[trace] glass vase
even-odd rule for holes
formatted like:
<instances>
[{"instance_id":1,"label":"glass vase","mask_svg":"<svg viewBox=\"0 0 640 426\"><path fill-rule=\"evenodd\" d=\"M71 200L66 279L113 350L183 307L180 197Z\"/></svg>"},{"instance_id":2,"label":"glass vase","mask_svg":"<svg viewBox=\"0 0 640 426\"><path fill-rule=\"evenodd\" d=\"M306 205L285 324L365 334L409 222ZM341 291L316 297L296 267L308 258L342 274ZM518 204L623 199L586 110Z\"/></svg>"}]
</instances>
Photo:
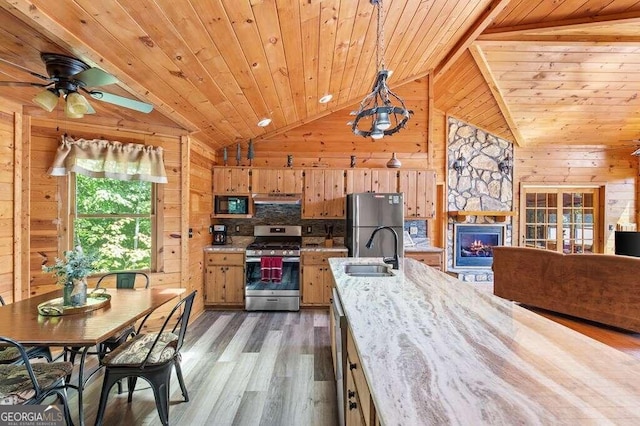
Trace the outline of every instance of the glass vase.
<instances>
[{"instance_id":1,"label":"glass vase","mask_svg":"<svg viewBox=\"0 0 640 426\"><path fill-rule=\"evenodd\" d=\"M86 278L80 278L66 283L64 287L63 296L63 307L76 307L86 305L87 301L87 283Z\"/></svg>"}]
</instances>

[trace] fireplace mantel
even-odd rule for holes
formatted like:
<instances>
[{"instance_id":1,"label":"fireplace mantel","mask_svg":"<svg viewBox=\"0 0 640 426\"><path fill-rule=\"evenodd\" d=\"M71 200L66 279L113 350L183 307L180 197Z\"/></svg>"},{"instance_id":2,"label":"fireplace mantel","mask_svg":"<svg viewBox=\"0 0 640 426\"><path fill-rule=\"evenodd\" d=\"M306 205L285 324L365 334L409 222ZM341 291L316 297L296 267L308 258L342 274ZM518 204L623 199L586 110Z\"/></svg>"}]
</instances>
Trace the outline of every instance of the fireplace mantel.
<instances>
[{"instance_id":1,"label":"fireplace mantel","mask_svg":"<svg viewBox=\"0 0 640 426\"><path fill-rule=\"evenodd\" d=\"M462 222L466 221L468 216L487 216L494 217L497 222L502 222L506 221L507 217L515 216L515 211L449 211L448 215L458 221Z\"/></svg>"}]
</instances>

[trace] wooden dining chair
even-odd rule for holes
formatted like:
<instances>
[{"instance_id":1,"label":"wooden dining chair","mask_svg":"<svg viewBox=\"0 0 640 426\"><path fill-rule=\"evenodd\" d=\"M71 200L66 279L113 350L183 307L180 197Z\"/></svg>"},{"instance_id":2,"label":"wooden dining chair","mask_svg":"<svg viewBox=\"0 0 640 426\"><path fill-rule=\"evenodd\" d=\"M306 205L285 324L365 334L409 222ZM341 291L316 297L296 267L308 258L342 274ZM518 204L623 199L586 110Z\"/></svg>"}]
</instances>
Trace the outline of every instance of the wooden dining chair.
<instances>
[{"instance_id":1,"label":"wooden dining chair","mask_svg":"<svg viewBox=\"0 0 640 426\"><path fill-rule=\"evenodd\" d=\"M95 425L101 425L104 417L107 401L111 387L121 380L127 378L128 382L128 402L131 402L138 376L148 382L152 387L159 416L163 425L168 425L169 417L169 390L172 367L175 367L177 377L185 402L189 400L180 365L181 356L180 351L183 344L196 291L195 290L179 302L175 306L165 320L159 332L139 333L132 339L105 355L101 362L105 369L97 416ZM170 326L175 320L175 326L168 332ZM141 331L144 320L137 331Z\"/></svg>"},{"instance_id":2,"label":"wooden dining chair","mask_svg":"<svg viewBox=\"0 0 640 426\"><path fill-rule=\"evenodd\" d=\"M55 395L62 402L66 424L73 425L70 414L67 398L65 383L65 378L71 374L73 367L71 363L67 362L35 363L31 364L27 352L23 346L14 340L0 336L0 344L16 350L21 358L21 362L17 364L0 364L0 405L27 405L42 404L45 399Z\"/></svg>"},{"instance_id":3,"label":"wooden dining chair","mask_svg":"<svg viewBox=\"0 0 640 426\"><path fill-rule=\"evenodd\" d=\"M21 364L23 360L18 350L12 346L6 346L1 348L0 349L0 364L9 364L16 363ZM51 362L53 358L49 347L43 346L38 346L34 347L26 347L25 349L28 359L45 358L49 362ZM0 306L5 306L5 302L1 295L0 298Z\"/></svg>"}]
</instances>

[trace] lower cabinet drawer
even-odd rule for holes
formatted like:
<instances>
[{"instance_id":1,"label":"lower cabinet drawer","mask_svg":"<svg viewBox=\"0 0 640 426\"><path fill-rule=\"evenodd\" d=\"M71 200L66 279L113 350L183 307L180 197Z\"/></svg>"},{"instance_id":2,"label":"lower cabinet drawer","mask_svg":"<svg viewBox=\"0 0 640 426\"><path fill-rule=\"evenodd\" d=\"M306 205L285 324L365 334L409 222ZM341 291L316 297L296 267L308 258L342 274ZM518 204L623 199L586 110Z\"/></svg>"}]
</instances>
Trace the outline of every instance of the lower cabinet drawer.
<instances>
[{"instance_id":1,"label":"lower cabinet drawer","mask_svg":"<svg viewBox=\"0 0 640 426\"><path fill-rule=\"evenodd\" d=\"M205 256L205 261L206 265L244 265L244 253L206 253Z\"/></svg>"},{"instance_id":2,"label":"lower cabinet drawer","mask_svg":"<svg viewBox=\"0 0 640 426\"><path fill-rule=\"evenodd\" d=\"M442 253L424 252L405 252L405 257L411 258L416 260L427 265L438 269L442 269Z\"/></svg>"}]
</instances>

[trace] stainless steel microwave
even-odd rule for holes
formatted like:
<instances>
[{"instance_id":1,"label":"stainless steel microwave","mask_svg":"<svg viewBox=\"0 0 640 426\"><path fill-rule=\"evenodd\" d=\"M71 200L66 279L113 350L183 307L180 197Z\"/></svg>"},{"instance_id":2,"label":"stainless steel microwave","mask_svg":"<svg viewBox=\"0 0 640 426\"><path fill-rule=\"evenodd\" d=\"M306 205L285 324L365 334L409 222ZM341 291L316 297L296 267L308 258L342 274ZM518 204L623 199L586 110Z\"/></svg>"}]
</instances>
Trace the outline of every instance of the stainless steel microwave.
<instances>
[{"instance_id":1,"label":"stainless steel microwave","mask_svg":"<svg viewBox=\"0 0 640 426\"><path fill-rule=\"evenodd\" d=\"M214 213L217 215L249 215L249 196L217 195L214 198Z\"/></svg>"}]
</instances>

